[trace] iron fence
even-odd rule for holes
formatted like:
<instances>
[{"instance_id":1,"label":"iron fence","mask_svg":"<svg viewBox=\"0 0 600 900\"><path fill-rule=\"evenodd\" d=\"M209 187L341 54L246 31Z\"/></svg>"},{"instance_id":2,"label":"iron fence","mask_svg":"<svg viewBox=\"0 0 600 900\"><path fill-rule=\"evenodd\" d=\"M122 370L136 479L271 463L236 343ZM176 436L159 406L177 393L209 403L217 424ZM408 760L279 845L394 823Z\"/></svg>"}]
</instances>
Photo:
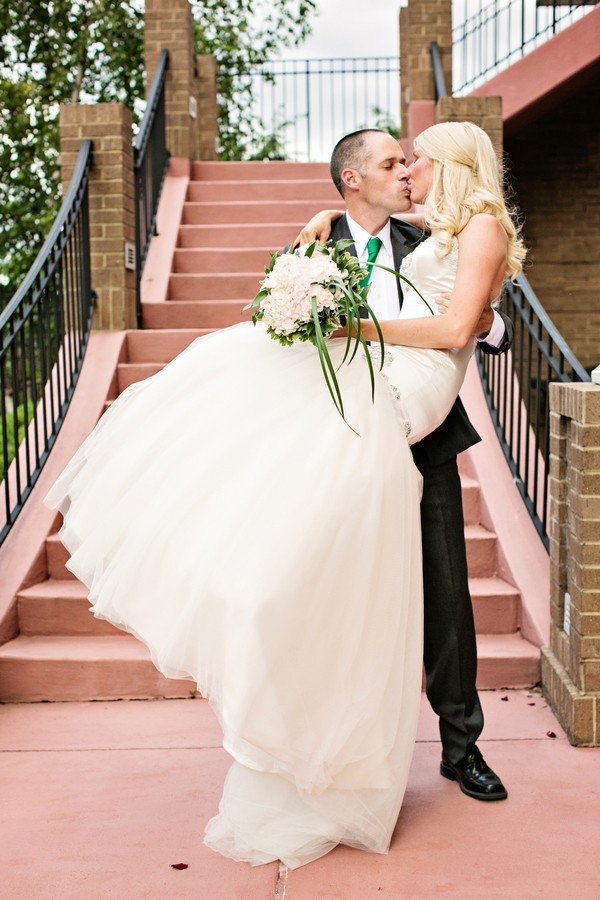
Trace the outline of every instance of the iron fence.
<instances>
[{"instance_id":1,"label":"iron fence","mask_svg":"<svg viewBox=\"0 0 600 900\"><path fill-rule=\"evenodd\" d=\"M21 286L0 316L0 478L5 514L0 521L0 544L4 541L38 478L62 424L79 375L91 328L95 297L91 286L89 244L88 178L92 157L92 143L84 140L81 147L71 183L53 227L38 256Z\"/></svg>"},{"instance_id":2,"label":"iron fence","mask_svg":"<svg viewBox=\"0 0 600 900\"><path fill-rule=\"evenodd\" d=\"M590 380L590 375L579 362L544 310L525 276L520 275L516 283L507 281L502 300L502 308L514 323L515 333L512 348L507 354L493 356L478 352L477 357L483 388L497 434L515 482L538 533L548 550L549 444L550 419L549 404L549 385L553 382L581 382Z\"/></svg>"},{"instance_id":3,"label":"iron fence","mask_svg":"<svg viewBox=\"0 0 600 900\"><path fill-rule=\"evenodd\" d=\"M453 19L456 24L453 28L453 94L457 96L467 93L501 71L563 29L569 26L592 10L596 1L566 3L559 0L495 0L484 6L474 0L453 0Z\"/></svg>"},{"instance_id":4,"label":"iron fence","mask_svg":"<svg viewBox=\"0 0 600 900\"><path fill-rule=\"evenodd\" d=\"M366 57L362 58L335 58L270 61L249 74L226 72L222 77L240 79L251 99L247 115L254 123L254 133L248 136L245 158L258 155L266 148L271 151L271 158L283 158L298 161L328 161L336 141L344 134L363 127L383 127L400 134L400 70L398 57ZM228 127L235 129L242 124L233 120Z\"/></svg>"},{"instance_id":5,"label":"iron fence","mask_svg":"<svg viewBox=\"0 0 600 900\"><path fill-rule=\"evenodd\" d=\"M166 124L165 83L169 60L168 50L162 50L148 96L145 112L133 145L135 178L136 246L136 308L138 327L141 327L141 307L140 282L151 238L156 233L156 218L160 194L167 170L170 155L166 145Z\"/></svg>"}]
</instances>

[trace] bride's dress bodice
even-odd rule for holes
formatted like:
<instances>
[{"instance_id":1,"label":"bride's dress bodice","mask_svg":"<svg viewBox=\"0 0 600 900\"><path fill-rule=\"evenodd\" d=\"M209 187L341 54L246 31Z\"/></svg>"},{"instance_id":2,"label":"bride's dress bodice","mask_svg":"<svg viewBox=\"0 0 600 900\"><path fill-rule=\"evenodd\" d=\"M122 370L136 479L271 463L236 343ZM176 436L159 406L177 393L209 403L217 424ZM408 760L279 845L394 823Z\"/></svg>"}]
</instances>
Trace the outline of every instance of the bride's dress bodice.
<instances>
[{"instance_id":1,"label":"bride's dress bodice","mask_svg":"<svg viewBox=\"0 0 600 900\"><path fill-rule=\"evenodd\" d=\"M458 395L474 345L473 340L465 349L439 350L427 350L386 344L381 374L388 384L396 405L397 413L412 445L434 430L444 421ZM450 293L454 286L458 262L458 240L453 238L450 253L442 257L438 255L439 241L434 234L418 246L402 263L400 273L411 283L401 282L404 298L400 319L419 318L439 314L434 297L440 293ZM380 362L379 347L375 345L371 347L371 357Z\"/></svg>"},{"instance_id":2,"label":"bride's dress bodice","mask_svg":"<svg viewBox=\"0 0 600 900\"><path fill-rule=\"evenodd\" d=\"M435 234L424 241L410 254L402 262L400 273L414 285L431 306L435 314L439 314L434 299L435 295L443 292L450 293L455 283L458 261L458 239L453 237L450 253L442 258L438 256L440 244ZM400 318L417 318L432 314L416 291L406 281L402 285L404 298Z\"/></svg>"}]
</instances>

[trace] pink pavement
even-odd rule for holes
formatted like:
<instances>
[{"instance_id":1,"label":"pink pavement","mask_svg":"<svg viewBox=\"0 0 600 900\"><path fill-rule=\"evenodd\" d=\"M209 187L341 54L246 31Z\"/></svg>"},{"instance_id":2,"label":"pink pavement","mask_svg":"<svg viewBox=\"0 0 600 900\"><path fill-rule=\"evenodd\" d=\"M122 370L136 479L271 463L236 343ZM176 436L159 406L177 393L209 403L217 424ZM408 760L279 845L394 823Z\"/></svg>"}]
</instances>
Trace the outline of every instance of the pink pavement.
<instances>
[{"instance_id":1,"label":"pink pavement","mask_svg":"<svg viewBox=\"0 0 600 900\"><path fill-rule=\"evenodd\" d=\"M457 785L439 776L439 747L436 721L425 699L407 793L389 855L377 856L341 847L308 866L290 872L276 863L256 868L220 857L202 845L204 824L215 813L229 759L222 747L219 727L207 703L201 699L0 705L0 896L6 900L332 900L418 900L440 896L468 900L542 897L548 900L598 900L600 893L600 749L572 748L538 690L482 691L486 726L480 746L488 762L499 772L509 791L509 800L485 804L462 795ZM187 863L187 869L172 869L174 863Z\"/></svg>"}]
</instances>

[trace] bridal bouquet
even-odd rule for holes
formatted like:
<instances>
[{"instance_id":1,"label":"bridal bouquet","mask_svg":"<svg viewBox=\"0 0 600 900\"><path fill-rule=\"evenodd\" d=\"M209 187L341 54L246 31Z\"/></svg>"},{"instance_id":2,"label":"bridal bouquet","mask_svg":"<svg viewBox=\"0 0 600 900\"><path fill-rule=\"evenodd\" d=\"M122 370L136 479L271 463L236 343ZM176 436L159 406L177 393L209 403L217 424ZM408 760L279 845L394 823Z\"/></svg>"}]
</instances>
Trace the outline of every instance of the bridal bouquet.
<instances>
[{"instance_id":1,"label":"bridal bouquet","mask_svg":"<svg viewBox=\"0 0 600 900\"><path fill-rule=\"evenodd\" d=\"M354 242L350 240L340 240L323 246L315 242L287 253L273 255L265 271L260 290L246 309L254 309L252 318L254 322L264 320L269 335L287 347L295 341L309 341L316 346L327 386L338 411L344 417L343 401L334 369L325 338L343 325L348 325L346 349L342 362L351 362L360 346L364 349L370 376L372 393L374 398L375 381L373 366L368 344L362 334L360 310L365 308L376 327L383 352L383 337L378 322L367 302L367 270L346 248Z\"/></svg>"}]
</instances>

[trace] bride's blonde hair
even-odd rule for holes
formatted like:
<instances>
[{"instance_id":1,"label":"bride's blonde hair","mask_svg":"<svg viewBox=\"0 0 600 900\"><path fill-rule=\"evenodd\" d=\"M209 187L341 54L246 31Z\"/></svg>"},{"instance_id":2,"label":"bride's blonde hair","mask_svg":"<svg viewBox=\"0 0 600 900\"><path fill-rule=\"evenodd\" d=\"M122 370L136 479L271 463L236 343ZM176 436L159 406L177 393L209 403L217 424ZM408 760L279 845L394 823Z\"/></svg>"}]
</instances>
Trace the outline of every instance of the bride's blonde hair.
<instances>
[{"instance_id":1,"label":"bride's blonde hair","mask_svg":"<svg viewBox=\"0 0 600 900\"><path fill-rule=\"evenodd\" d=\"M506 275L513 279L520 273L526 253L514 216L507 208L502 185L503 179L502 166L487 133L472 122L449 122L434 125L422 132L414 141L414 147L432 161L432 184L424 205L424 218L428 227L439 232L442 257L451 251L451 238L462 230L474 214L485 213L493 215L502 225L508 237Z\"/></svg>"}]
</instances>

